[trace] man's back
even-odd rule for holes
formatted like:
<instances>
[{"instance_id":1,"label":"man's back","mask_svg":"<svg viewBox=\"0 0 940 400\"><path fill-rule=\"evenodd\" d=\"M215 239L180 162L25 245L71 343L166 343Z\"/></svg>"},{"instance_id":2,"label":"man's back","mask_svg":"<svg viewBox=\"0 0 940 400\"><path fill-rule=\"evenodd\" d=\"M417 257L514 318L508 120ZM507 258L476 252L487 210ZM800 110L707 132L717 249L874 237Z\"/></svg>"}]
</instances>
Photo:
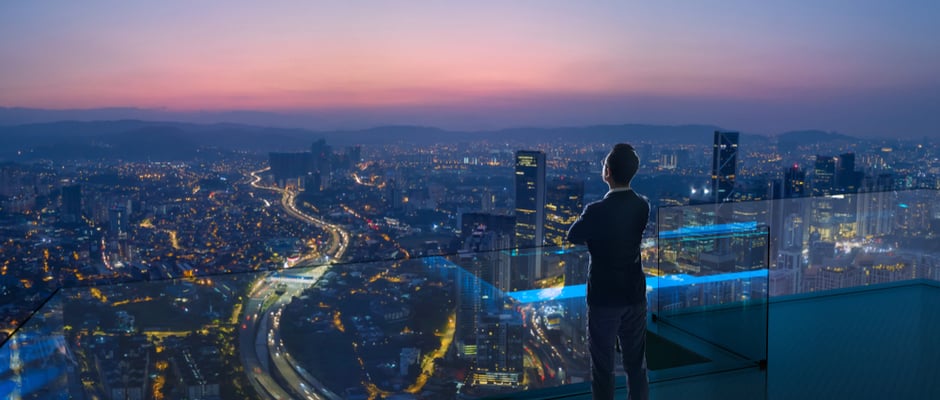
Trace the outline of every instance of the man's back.
<instances>
[{"instance_id":1,"label":"man's back","mask_svg":"<svg viewBox=\"0 0 940 400\"><path fill-rule=\"evenodd\" d=\"M644 303L646 284L641 265L640 245L642 240L642 234L648 222L650 208L647 199L628 189L613 191L600 201L589 204L581 217L568 231L568 241L578 244L587 244L591 255L591 261L588 285L588 304L599 306L618 306Z\"/></svg>"}]
</instances>

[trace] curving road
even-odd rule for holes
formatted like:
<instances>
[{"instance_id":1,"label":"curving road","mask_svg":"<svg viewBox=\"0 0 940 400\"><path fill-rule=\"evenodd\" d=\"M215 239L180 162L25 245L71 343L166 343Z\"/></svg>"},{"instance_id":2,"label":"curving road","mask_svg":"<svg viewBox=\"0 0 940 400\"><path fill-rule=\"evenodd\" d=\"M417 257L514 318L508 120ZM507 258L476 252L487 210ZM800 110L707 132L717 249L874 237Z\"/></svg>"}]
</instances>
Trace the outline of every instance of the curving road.
<instances>
[{"instance_id":1,"label":"curving road","mask_svg":"<svg viewBox=\"0 0 940 400\"><path fill-rule=\"evenodd\" d=\"M281 206L291 216L331 233L330 247L322 254L312 251L300 258L294 265L317 263L325 259L325 265L314 269L295 273L305 279L282 279L266 274L259 277L247 299L240 327L240 351L244 367L254 388L263 397L276 399L299 398L315 400L338 399L337 395L331 392L294 361L281 343L279 331L281 312L294 296L300 295L304 290L313 285L329 270L329 265L341 259L348 247L350 237L348 232L336 225L303 213L295 205L297 192L288 189L262 185L260 174L271 169L266 168L251 172L251 186L258 189L275 191L281 194Z\"/></svg>"},{"instance_id":2,"label":"curving road","mask_svg":"<svg viewBox=\"0 0 940 400\"><path fill-rule=\"evenodd\" d=\"M267 167L250 173L252 177L251 186L260 189L274 191L281 194L281 207L291 216L302 221L312 224L327 232L331 235L330 246L328 250L323 254L327 259L329 263L333 263L342 258L348 247L350 240L349 232L336 225L306 214L305 214L297 208L295 202L298 192L286 188L282 188L274 186L265 186L261 184L262 177L259 174L269 171L271 167ZM296 263L299 264L303 261L308 261L320 258L314 254L306 254Z\"/></svg>"}]
</instances>

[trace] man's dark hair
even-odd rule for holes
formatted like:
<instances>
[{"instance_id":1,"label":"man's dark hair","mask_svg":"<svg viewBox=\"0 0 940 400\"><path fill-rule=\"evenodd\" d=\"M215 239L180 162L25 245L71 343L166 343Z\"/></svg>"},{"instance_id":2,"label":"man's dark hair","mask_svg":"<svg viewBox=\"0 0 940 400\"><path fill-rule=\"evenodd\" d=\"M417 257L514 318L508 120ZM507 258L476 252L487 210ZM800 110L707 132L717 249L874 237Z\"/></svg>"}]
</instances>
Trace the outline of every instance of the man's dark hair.
<instances>
[{"instance_id":1,"label":"man's dark hair","mask_svg":"<svg viewBox=\"0 0 940 400\"><path fill-rule=\"evenodd\" d=\"M639 165L639 159L634 148L630 144L622 143L618 143L612 149L605 159L605 163L610 174L611 180L618 184L623 185L629 184L637 172Z\"/></svg>"}]
</instances>

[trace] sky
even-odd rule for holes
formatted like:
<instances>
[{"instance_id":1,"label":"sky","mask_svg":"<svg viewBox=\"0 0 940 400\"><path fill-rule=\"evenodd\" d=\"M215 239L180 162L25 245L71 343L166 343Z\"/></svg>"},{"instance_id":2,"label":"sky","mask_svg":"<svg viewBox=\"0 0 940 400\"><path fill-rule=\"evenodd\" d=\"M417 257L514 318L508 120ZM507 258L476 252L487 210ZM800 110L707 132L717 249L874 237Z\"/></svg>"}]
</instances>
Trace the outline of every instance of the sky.
<instances>
[{"instance_id":1,"label":"sky","mask_svg":"<svg viewBox=\"0 0 940 400\"><path fill-rule=\"evenodd\" d=\"M365 127L383 123L422 124L461 129L625 123L681 124L704 123L754 133L771 134L800 129L820 129L862 136L940 137L940 18L940 1L592 1L588 2L524 1L260 1L222 0L140 2L94 0L74 2L38 0L2 2L0 12L0 107L63 109L130 107L186 112L256 111L323 116L322 123Z\"/></svg>"}]
</instances>

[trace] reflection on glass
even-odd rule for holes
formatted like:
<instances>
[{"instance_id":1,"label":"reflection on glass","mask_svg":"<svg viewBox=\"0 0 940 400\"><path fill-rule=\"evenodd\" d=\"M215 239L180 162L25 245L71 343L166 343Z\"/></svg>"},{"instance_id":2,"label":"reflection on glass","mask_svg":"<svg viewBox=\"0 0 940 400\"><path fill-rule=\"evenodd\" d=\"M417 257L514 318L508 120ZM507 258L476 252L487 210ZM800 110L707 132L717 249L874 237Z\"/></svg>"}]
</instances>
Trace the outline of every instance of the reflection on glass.
<instances>
[{"instance_id":1,"label":"reflection on glass","mask_svg":"<svg viewBox=\"0 0 940 400\"><path fill-rule=\"evenodd\" d=\"M581 247L497 250L498 240L472 251L450 255L158 281L60 290L0 351L0 392L15 398L171 398L219 396L223 398L357 398L407 396L426 398L485 397L581 382L589 379L584 295L589 256ZM754 366L766 357L767 298L919 278L938 279L935 191L912 191L671 208L660 210L658 234L643 245L650 309L656 317L650 327L648 354L652 382Z\"/></svg>"}]
</instances>

